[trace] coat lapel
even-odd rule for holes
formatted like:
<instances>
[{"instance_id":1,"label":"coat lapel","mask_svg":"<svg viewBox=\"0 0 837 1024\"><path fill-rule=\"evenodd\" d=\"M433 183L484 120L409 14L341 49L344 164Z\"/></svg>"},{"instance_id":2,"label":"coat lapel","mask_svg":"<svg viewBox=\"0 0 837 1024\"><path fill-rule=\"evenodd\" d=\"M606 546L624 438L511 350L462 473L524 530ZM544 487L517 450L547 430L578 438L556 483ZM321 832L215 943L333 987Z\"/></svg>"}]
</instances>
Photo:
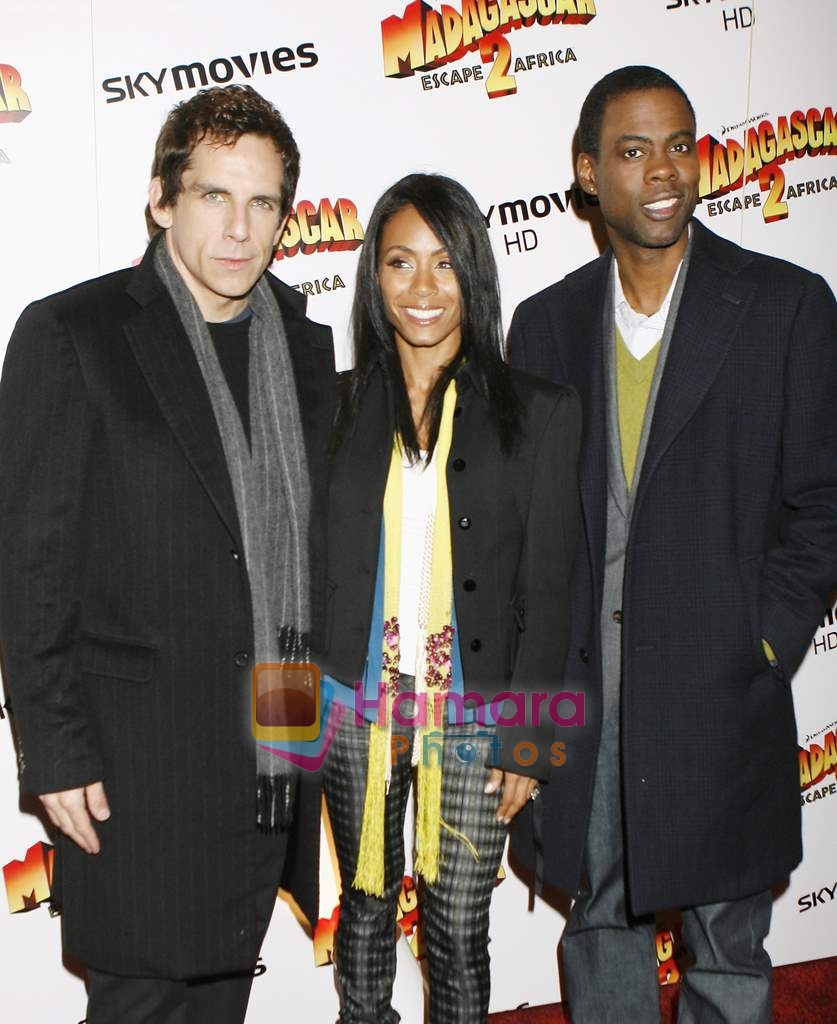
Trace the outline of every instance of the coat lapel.
<instances>
[{"instance_id":1,"label":"coat lapel","mask_svg":"<svg viewBox=\"0 0 837 1024\"><path fill-rule=\"evenodd\" d=\"M242 543L233 493L220 436L206 387L190 344L171 299L153 270L153 252L156 244L152 242L128 289L129 293L141 305L136 314L127 320L124 328L133 353L164 416L239 550Z\"/></svg>"},{"instance_id":2,"label":"coat lapel","mask_svg":"<svg viewBox=\"0 0 837 1024\"><path fill-rule=\"evenodd\" d=\"M703 402L725 358L728 348L748 310L757 286L737 280L734 269L715 260L712 255L713 237L697 223L693 222L694 239L692 255L681 303L664 369L637 491L636 510L663 455Z\"/></svg>"},{"instance_id":3,"label":"coat lapel","mask_svg":"<svg viewBox=\"0 0 837 1024\"><path fill-rule=\"evenodd\" d=\"M312 477L320 470L325 470L324 455L327 449L332 416L331 393L323 393L323 380L332 381L334 375L332 342L329 329L313 323L304 317L304 299L296 303L297 294L269 274L266 278L271 285L281 313L294 372L295 384L309 468Z\"/></svg>"},{"instance_id":4,"label":"coat lapel","mask_svg":"<svg viewBox=\"0 0 837 1024\"><path fill-rule=\"evenodd\" d=\"M352 496L356 501L355 507L376 510L375 528L379 522L390 464L394 429L390 411L391 404L382 372L377 369L371 377L348 448L355 468L352 473Z\"/></svg>"},{"instance_id":5,"label":"coat lapel","mask_svg":"<svg viewBox=\"0 0 837 1024\"><path fill-rule=\"evenodd\" d=\"M579 474L582 505L590 563L596 568L595 585L599 589L603 576L603 556L605 548L608 467L603 312L607 302L607 290L610 279L611 259L609 253L599 259L592 268L593 279L585 282L578 290L575 305L574 331L562 360L567 374L566 378L578 391L582 400L584 440Z\"/></svg>"}]
</instances>

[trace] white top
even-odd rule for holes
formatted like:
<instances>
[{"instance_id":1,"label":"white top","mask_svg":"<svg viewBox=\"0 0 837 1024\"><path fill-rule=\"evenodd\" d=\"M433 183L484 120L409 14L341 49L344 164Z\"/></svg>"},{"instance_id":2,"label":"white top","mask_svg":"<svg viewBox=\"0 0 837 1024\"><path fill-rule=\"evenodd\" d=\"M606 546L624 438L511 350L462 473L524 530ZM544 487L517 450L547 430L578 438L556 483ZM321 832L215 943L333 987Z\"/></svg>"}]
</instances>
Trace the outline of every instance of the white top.
<instances>
[{"instance_id":1,"label":"white top","mask_svg":"<svg viewBox=\"0 0 837 1024\"><path fill-rule=\"evenodd\" d=\"M400 627L400 670L401 674L416 675L419 629L419 606L421 579L426 545L432 546L432 530L437 490L435 461L426 462L426 453L422 451L422 461L413 465L409 464L405 455L402 472L402 527L399 608L398 614Z\"/></svg>"},{"instance_id":2,"label":"white top","mask_svg":"<svg viewBox=\"0 0 837 1024\"><path fill-rule=\"evenodd\" d=\"M613 276L614 282L614 304L616 324L628 350L636 360L640 360L651 351L660 340L664 332L671 302L676 283L683 264L682 259L674 275L669 289L658 311L648 317L634 310L625 297L617 265L616 271Z\"/></svg>"}]
</instances>

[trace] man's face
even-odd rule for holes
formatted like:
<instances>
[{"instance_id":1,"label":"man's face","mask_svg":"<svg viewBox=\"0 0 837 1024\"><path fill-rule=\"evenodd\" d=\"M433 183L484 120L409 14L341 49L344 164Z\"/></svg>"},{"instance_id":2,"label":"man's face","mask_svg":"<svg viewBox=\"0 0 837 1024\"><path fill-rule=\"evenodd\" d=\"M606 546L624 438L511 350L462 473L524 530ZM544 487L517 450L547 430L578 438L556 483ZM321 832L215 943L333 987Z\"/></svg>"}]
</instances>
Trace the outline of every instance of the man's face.
<instances>
[{"instance_id":1,"label":"man's face","mask_svg":"<svg viewBox=\"0 0 837 1024\"><path fill-rule=\"evenodd\" d=\"M260 135L244 134L232 145L221 145L205 138L193 150L189 164L182 176L182 190L171 207L158 206L162 190L158 177L152 180L149 192L149 203L155 222L164 229L168 252L207 321L218 322L233 318L246 307L249 294L271 261L287 218L281 214L280 193L283 180L283 161L270 140Z\"/></svg>"},{"instance_id":2,"label":"man's face","mask_svg":"<svg viewBox=\"0 0 837 1024\"><path fill-rule=\"evenodd\" d=\"M578 160L578 176L583 189L597 196L613 247L617 251L624 246L663 250L682 239L697 202L699 177L694 120L683 97L674 89L645 89L611 99L606 106L602 121L598 158L582 152Z\"/></svg>"}]
</instances>

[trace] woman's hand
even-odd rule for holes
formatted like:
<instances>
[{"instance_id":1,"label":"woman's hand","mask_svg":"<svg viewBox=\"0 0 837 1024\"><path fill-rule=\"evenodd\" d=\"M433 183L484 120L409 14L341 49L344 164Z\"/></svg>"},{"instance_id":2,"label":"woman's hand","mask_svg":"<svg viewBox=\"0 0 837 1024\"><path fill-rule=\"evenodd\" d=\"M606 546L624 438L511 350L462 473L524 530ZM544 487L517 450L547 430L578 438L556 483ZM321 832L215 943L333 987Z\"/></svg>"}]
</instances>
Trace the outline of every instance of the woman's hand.
<instances>
[{"instance_id":1,"label":"woman's hand","mask_svg":"<svg viewBox=\"0 0 837 1024\"><path fill-rule=\"evenodd\" d=\"M536 798L531 795L539 788L536 779L497 768L492 768L485 789L486 794L495 793L502 785L502 798L496 813L497 820L507 825L511 822L512 818L521 810L528 800Z\"/></svg>"}]
</instances>

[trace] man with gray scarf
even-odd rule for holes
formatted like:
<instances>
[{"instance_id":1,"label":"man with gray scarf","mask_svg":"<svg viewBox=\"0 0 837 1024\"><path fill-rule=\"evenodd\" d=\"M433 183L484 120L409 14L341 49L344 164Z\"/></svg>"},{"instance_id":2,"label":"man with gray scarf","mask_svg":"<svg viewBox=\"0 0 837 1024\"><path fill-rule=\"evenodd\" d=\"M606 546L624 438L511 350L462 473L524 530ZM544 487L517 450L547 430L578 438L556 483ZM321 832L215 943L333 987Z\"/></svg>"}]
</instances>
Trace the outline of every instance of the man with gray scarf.
<instances>
[{"instance_id":1,"label":"man with gray scarf","mask_svg":"<svg viewBox=\"0 0 837 1024\"><path fill-rule=\"evenodd\" d=\"M266 273L289 215L299 173L299 149L278 110L247 86L205 90L172 110L157 140L147 212L152 239L141 265L88 282L33 304L23 314L10 341L0 391L0 637L19 744L22 790L38 796L58 834L54 897L63 907L64 949L89 967L89 1024L198 1021L228 1024L244 1020L253 973L279 884L291 889L306 916L315 919L319 795L316 780L255 743L251 730L253 668L260 663L309 660L323 606L321 527L327 442L332 410L333 357L330 330L304 318L304 298Z\"/></svg>"}]
</instances>

